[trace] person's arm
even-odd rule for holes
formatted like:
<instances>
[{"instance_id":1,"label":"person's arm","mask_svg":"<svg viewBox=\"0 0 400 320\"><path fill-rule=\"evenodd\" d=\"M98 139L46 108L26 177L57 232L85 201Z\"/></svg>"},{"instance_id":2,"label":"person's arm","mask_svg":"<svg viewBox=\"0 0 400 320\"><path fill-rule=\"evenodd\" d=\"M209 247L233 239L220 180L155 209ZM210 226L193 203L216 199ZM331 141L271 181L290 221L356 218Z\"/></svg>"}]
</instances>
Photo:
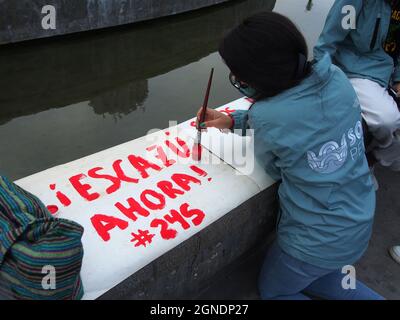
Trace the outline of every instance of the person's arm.
<instances>
[{"instance_id":1,"label":"person's arm","mask_svg":"<svg viewBox=\"0 0 400 320\"><path fill-rule=\"evenodd\" d=\"M282 179L281 175L281 171L280 168L275 165L275 163L277 159L276 155L271 151L265 154L265 164L264 166L265 170L270 177L276 181L278 181Z\"/></svg>"},{"instance_id":2,"label":"person's arm","mask_svg":"<svg viewBox=\"0 0 400 320\"><path fill-rule=\"evenodd\" d=\"M199 127L204 129L207 128L212 127L220 129L226 129L235 130L235 133L246 135L246 130L249 128L248 123L248 110L238 110L234 112L229 116L216 110L208 108L206 111L206 119L203 125ZM278 158L274 151L278 149L271 138L269 138L267 126L264 126L256 129L258 136L263 137L259 142L261 144L256 146L262 153L262 159L264 168L269 175L276 181L281 180L281 169L275 165L276 161ZM200 108L197 116L199 117L201 110Z\"/></svg>"},{"instance_id":3,"label":"person's arm","mask_svg":"<svg viewBox=\"0 0 400 320\"><path fill-rule=\"evenodd\" d=\"M270 134L270 130L267 125L256 128L255 133L259 138L255 147L257 150L258 155L261 159L263 167L269 176L276 181L282 180L281 174L281 170L276 164L279 159L277 155L279 148L277 144L275 143L274 139ZM279 135L281 133L276 133Z\"/></svg>"},{"instance_id":4,"label":"person's arm","mask_svg":"<svg viewBox=\"0 0 400 320\"><path fill-rule=\"evenodd\" d=\"M327 53L333 58L337 50L337 46L347 37L349 33L352 29L343 26L343 21L346 22L346 16L350 12L344 7L349 6L355 9L356 17L358 18L360 12L362 8L363 2L362 0L336 0L330 10L326 20L324 28L318 40L317 44L314 49L314 55L315 59L319 60ZM356 20L356 26L357 24L357 19Z\"/></svg>"},{"instance_id":5,"label":"person's arm","mask_svg":"<svg viewBox=\"0 0 400 320\"><path fill-rule=\"evenodd\" d=\"M255 129L257 133L257 136L262 137L260 143L257 147L262 151L262 156L263 166L266 172L276 181L281 180L281 172L280 168L276 166L276 162L278 158L273 151L277 150L277 146L273 143L273 139L269 137L267 126L263 126L263 127ZM239 134L243 136L246 135L246 130L249 129L248 118L248 110L238 110L231 114L231 116L233 119L233 124L231 129L235 130L236 129L235 133Z\"/></svg>"},{"instance_id":6,"label":"person's arm","mask_svg":"<svg viewBox=\"0 0 400 320\"><path fill-rule=\"evenodd\" d=\"M229 116L223 113L213 109L207 108L206 112L205 121L203 124L200 124L200 128L203 129L210 127L221 129L221 130L228 129L235 133L242 135L246 135L246 131L249 127L248 126L248 110L238 110L234 112ZM201 113L201 108L197 115L197 119L199 118ZM236 129L242 129L240 131Z\"/></svg>"},{"instance_id":7,"label":"person's arm","mask_svg":"<svg viewBox=\"0 0 400 320\"><path fill-rule=\"evenodd\" d=\"M231 114L232 124L231 128L228 129L232 129L234 133L244 136L246 135L246 130L249 129L248 120L248 110L237 110Z\"/></svg>"}]
</instances>

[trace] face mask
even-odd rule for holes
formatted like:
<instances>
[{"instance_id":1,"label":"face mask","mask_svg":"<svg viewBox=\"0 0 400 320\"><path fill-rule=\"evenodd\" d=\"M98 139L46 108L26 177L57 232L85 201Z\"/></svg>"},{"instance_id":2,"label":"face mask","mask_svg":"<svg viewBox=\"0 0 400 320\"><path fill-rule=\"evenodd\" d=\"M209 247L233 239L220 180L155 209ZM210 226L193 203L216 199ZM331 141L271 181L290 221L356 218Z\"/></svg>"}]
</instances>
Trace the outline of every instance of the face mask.
<instances>
[{"instance_id":1,"label":"face mask","mask_svg":"<svg viewBox=\"0 0 400 320\"><path fill-rule=\"evenodd\" d=\"M249 98L253 98L257 93L257 91L253 88L249 86L245 87L241 87L237 88L243 95Z\"/></svg>"}]
</instances>

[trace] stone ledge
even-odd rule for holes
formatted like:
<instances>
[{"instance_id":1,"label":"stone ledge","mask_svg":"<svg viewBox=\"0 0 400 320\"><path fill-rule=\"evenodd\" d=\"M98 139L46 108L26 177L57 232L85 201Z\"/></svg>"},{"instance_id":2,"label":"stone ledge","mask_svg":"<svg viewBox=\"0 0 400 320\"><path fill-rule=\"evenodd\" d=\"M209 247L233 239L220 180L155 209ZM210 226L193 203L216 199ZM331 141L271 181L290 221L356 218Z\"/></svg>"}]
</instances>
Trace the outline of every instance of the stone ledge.
<instances>
[{"instance_id":1,"label":"stone ledge","mask_svg":"<svg viewBox=\"0 0 400 320\"><path fill-rule=\"evenodd\" d=\"M10 43L15 42L85 31L111 27L153 19L190 11L229 1L227 0L171 0L167 1L149 0L83 0L79 1L49 0L5 0L0 2L0 11L2 18L0 21L0 44ZM57 13L56 18L56 29L43 30L42 26L42 19L47 15L42 13L42 8L47 5L51 5L55 7Z\"/></svg>"},{"instance_id":2,"label":"stone ledge","mask_svg":"<svg viewBox=\"0 0 400 320\"><path fill-rule=\"evenodd\" d=\"M274 233L278 206L277 199L277 193L278 183L256 195L198 233L158 258L98 298L102 300L125 299L194 299L199 293L210 285L218 274L225 268L239 259L255 247L270 240Z\"/></svg>"}]
</instances>

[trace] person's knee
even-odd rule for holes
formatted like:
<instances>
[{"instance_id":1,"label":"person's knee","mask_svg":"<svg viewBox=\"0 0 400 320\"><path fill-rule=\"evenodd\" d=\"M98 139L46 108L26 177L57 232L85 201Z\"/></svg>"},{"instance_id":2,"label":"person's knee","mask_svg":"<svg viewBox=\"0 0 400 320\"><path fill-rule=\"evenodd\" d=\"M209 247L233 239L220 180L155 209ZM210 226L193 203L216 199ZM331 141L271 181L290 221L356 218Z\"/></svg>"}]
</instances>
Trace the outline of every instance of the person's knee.
<instances>
[{"instance_id":1,"label":"person's knee","mask_svg":"<svg viewBox=\"0 0 400 320\"><path fill-rule=\"evenodd\" d=\"M383 112L379 114L379 127L386 131L394 132L400 128L400 113L397 109L389 112Z\"/></svg>"}]
</instances>

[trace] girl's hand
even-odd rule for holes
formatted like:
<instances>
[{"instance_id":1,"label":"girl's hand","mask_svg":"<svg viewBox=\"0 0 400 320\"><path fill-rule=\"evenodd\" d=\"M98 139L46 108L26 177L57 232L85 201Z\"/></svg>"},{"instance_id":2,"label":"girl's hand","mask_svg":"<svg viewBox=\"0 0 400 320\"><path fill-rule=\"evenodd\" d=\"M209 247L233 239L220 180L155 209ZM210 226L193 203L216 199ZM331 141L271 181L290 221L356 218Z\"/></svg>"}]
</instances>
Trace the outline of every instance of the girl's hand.
<instances>
[{"instance_id":1,"label":"girl's hand","mask_svg":"<svg viewBox=\"0 0 400 320\"><path fill-rule=\"evenodd\" d=\"M200 128L201 129L205 129L211 127L213 127L219 129L231 129L233 125L233 121L231 117L225 114L213 109L207 108L206 110L205 121L199 125L199 123L198 123L201 113L202 109L201 107L197 114L197 121L196 121Z\"/></svg>"}]
</instances>

